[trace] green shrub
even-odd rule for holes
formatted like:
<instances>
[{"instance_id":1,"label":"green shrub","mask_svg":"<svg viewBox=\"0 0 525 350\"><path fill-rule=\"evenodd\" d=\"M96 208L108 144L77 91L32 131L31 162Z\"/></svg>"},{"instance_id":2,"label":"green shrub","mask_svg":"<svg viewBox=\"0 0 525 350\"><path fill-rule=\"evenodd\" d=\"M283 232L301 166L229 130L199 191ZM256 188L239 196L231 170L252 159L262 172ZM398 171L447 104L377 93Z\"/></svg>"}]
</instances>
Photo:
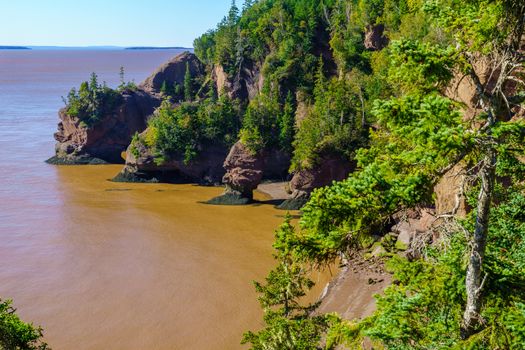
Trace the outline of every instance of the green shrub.
<instances>
[{"instance_id":1,"label":"green shrub","mask_svg":"<svg viewBox=\"0 0 525 350\"><path fill-rule=\"evenodd\" d=\"M49 349L47 345L41 340L42 336L42 329L35 327L31 324L25 323L15 314L15 309L11 306L12 302L8 300L4 301L0 299L0 349L10 350L14 350L18 349L23 350L42 350Z\"/></svg>"},{"instance_id":2,"label":"green shrub","mask_svg":"<svg viewBox=\"0 0 525 350\"><path fill-rule=\"evenodd\" d=\"M278 264L268 275L264 283L254 282L255 288L259 295L259 302L264 312L265 327L257 332L246 332L243 337L242 344L250 343L253 350L274 349L303 350L314 350L319 348L322 333L326 328L326 321L324 316L310 316L311 312L319 305L313 304L302 305L301 299L314 286L314 282L308 278L308 268L296 260L294 254L289 248L290 242L295 236L294 228L291 223L291 216L287 214L285 221L276 232L274 247L276 251L274 257Z\"/></svg>"},{"instance_id":3,"label":"green shrub","mask_svg":"<svg viewBox=\"0 0 525 350\"><path fill-rule=\"evenodd\" d=\"M173 157L182 156L185 162L189 162L196 158L203 147L213 145L221 145L227 148L235 143L239 129L240 122L239 117L239 108L237 104L226 97L221 97L218 101L212 98L193 103L187 102L183 103L179 106L173 107L166 100L161 106L154 117L150 120L144 142L153 149L157 163L161 164Z\"/></svg>"}]
</instances>

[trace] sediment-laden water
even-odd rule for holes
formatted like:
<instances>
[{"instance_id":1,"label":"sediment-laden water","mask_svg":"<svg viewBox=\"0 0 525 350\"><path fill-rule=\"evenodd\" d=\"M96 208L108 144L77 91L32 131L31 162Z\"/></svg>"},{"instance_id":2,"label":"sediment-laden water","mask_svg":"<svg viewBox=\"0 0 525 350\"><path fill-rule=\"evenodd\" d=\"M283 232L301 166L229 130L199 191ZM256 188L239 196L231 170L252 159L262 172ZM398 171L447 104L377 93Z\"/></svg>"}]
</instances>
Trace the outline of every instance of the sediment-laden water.
<instances>
[{"instance_id":1,"label":"sediment-laden water","mask_svg":"<svg viewBox=\"0 0 525 350\"><path fill-rule=\"evenodd\" d=\"M238 207L211 206L199 203L221 193L221 189L182 185L112 183L107 180L121 170L119 166L58 167L45 164L44 160L53 154L54 142L52 135L56 128L58 108L63 104L60 97L94 71L112 87L118 84L119 67L124 65L127 79L140 82L160 64L177 53L171 51L0 51L0 297L13 299L21 317L45 328L46 341L55 349L240 349L239 341L243 330L260 327L261 314L251 280L262 280L273 264L271 246L274 230L281 221L283 213L266 204Z\"/></svg>"}]
</instances>

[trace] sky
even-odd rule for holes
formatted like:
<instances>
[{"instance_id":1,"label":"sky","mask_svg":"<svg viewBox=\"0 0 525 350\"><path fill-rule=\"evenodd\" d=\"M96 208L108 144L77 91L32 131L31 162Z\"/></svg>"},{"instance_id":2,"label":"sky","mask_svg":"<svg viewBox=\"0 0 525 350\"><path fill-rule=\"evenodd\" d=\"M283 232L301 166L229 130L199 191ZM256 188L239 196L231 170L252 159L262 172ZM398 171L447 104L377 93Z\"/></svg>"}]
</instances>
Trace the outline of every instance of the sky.
<instances>
[{"instance_id":1,"label":"sky","mask_svg":"<svg viewBox=\"0 0 525 350\"><path fill-rule=\"evenodd\" d=\"M192 47L193 40L201 34L212 28L226 15L231 4L231 0L0 0L0 45L47 46L175 46ZM242 7L243 0L237 0L238 8Z\"/></svg>"}]
</instances>

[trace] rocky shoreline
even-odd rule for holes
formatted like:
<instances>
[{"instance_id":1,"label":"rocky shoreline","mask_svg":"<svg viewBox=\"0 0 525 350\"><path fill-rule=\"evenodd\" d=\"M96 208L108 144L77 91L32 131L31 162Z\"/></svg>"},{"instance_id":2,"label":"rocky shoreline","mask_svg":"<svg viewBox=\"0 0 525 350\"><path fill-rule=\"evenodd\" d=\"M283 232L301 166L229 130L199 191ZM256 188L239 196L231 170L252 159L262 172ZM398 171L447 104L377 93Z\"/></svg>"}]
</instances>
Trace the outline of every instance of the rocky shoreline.
<instances>
[{"instance_id":1,"label":"rocky shoreline","mask_svg":"<svg viewBox=\"0 0 525 350\"><path fill-rule=\"evenodd\" d=\"M123 182L136 182L197 183L203 185L225 185L225 194L210 200L209 204L228 205L245 205L253 202L253 191L264 181L290 181L288 188L290 195L282 196L280 208L286 210L298 210L304 205L315 188L329 185L332 181L345 179L353 167L345 159L327 153L312 169L304 169L289 175L291 154L278 149L270 149L254 154L239 141L229 149L219 144L204 145L197 158L185 163L183 156L174 154L166 161L158 163L151 148L140 142L135 142L133 138L144 139L148 130L148 122L155 114L165 96L162 89L166 86L179 86L183 84L186 70L197 79L206 79L204 66L193 53L184 52L162 65L150 76L134 89L125 89L119 93L115 106L111 110L103 111L102 118L92 125L87 125L79 118L68 114L67 107L60 110L58 129L54 136L57 142L54 156L47 160L48 164L65 165L125 164L122 170L112 181ZM264 78L256 66L233 79L228 77L221 66L215 66L210 77L217 91L233 99L241 99L247 101L256 97L260 91ZM296 118L301 118L299 105Z\"/></svg>"},{"instance_id":2,"label":"rocky shoreline","mask_svg":"<svg viewBox=\"0 0 525 350\"><path fill-rule=\"evenodd\" d=\"M375 311L376 303L374 296L382 292L391 282L392 278L390 274L385 272L381 262L376 260L366 260L359 258L349 263L347 262L340 271L326 286L319 300L321 303L318 309L315 310L315 314L325 314L337 312L342 318L347 320L362 319L370 315Z\"/></svg>"}]
</instances>

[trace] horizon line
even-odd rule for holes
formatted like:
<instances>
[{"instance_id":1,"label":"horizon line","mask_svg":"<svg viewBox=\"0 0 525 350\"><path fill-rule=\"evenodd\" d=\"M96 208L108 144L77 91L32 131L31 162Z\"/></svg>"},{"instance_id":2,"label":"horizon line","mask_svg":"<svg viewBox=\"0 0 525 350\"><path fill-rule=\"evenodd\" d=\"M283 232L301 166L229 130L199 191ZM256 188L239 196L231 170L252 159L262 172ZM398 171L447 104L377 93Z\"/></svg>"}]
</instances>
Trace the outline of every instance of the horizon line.
<instances>
[{"instance_id":1,"label":"horizon line","mask_svg":"<svg viewBox=\"0 0 525 350\"><path fill-rule=\"evenodd\" d=\"M193 47L181 46L167 46L145 45L24 45L18 44L8 45L4 45L0 43L0 47L12 47L17 48L15 47L36 48L120 48L124 49L129 48L154 48L175 49L194 49Z\"/></svg>"}]
</instances>

